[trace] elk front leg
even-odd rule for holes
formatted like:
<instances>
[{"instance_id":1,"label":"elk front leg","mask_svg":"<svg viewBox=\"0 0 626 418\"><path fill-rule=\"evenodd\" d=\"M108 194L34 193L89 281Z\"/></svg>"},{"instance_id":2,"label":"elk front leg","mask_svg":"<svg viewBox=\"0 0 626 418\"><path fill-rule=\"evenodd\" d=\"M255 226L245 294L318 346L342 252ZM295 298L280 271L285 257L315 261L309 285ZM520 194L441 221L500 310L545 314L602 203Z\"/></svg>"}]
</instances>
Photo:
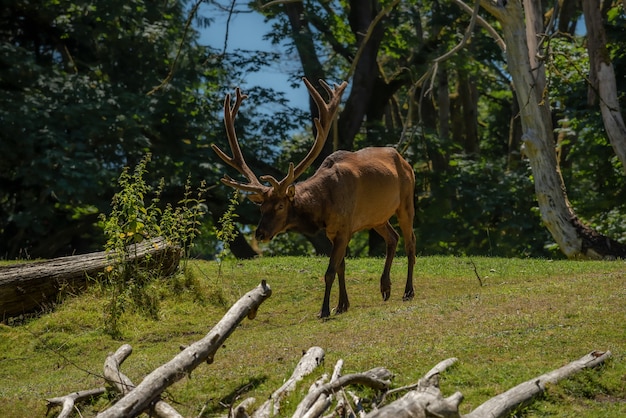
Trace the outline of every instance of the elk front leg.
<instances>
[{"instance_id":1,"label":"elk front leg","mask_svg":"<svg viewBox=\"0 0 626 418\"><path fill-rule=\"evenodd\" d=\"M336 310L336 315L347 311L349 307L349 302L346 288L345 279L345 255L339 266L337 273L339 285L339 297L338 304Z\"/></svg>"},{"instance_id":2,"label":"elk front leg","mask_svg":"<svg viewBox=\"0 0 626 418\"><path fill-rule=\"evenodd\" d=\"M339 306L342 306L342 297L346 304L345 309L346 311L347 309L348 300L345 285L345 263L344 259L346 251L348 239L344 237L335 236L334 238L329 237L333 243L333 247L330 258L328 267L325 274L325 290L323 304L319 316L321 318L326 318L330 316L330 296L333 282L337 273L340 272L340 276L339 280L340 290Z\"/></svg>"},{"instance_id":3,"label":"elk front leg","mask_svg":"<svg viewBox=\"0 0 626 418\"><path fill-rule=\"evenodd\" d=\"M398 233L394 229L388 221L385 224L374 228L376 232L380 234L384 238L386 245L386 258L384 267L380 282L380 290L384 301L388 300L390 296L391 291L390 270L396 250L399 237Z\"/></svg>"}]
</instances>

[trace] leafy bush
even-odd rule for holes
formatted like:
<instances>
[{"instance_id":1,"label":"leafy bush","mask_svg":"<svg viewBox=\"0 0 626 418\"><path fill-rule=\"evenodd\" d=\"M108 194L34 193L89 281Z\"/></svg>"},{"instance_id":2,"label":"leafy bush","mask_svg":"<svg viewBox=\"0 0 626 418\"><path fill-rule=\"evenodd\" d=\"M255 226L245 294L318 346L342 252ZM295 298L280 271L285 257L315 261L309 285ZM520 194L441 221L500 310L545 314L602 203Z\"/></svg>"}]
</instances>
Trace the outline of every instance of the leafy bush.
<instances>
[{"instance_id":1,"label":"leafy bush","mask_svg":"<svg viewBox=\"0 0 626 418\"><path fill-rule=\"evenodd\" d=\"M107 267L101 278L101 283L109 296L104 315L105 330L112 335L119 335L119 322L123 313L127 309L136 310L157 320L159 312L159 291L152 283L160 276L161 269L157 268L146 269L142 267L146 260L140 261L133 257L136 245L150 238L163 237L169 245L181 249L186 259L193 244L193 240L199 233L200 220L204 211L202 196L206 188L202 183L196 197L192 196L189 180L185 187L184 197L176 208L168 203L163 210L159 207L160 197L164 183L162 179L155 190L144 181L147 164L151 157L149 153L139 163L132 174L127 167L123 171L118 180L120 191L113 197L111 215L101 215L101 225L107 238L106 251L110 253L111 265ZM149 194L153 194L149 206L146 201Z\"/></svg>"},{"instance_id":2,"label":"leafy bush","mask_svg":"<svg viewBox=\"0 0 626 418\"><path fill-rule=\"evenodd\" d=\"M477 161L461 156L457 156L451 161L450 169L440 181L445 184L444 193L428 194L419 200L416 210L418 214L417 243L418 253L425 254L478 255L525 257L534 256L555 256L546 251L545 246L552 241L536 213L533 185L526 170L514 171L506 171L503 166L484 160Z\"/></svg>"}]
</instances>

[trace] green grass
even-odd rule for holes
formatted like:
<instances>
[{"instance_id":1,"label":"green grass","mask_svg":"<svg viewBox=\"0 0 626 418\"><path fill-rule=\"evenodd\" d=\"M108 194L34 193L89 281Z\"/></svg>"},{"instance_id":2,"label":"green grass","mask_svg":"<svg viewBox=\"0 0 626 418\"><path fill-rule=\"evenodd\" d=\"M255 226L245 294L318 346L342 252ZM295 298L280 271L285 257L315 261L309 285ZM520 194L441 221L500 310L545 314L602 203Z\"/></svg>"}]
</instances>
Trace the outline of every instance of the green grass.
<instances>
[{"instance_id":1,"label":"green grass","mask_svg":"<svg viewBox=\"0 0 626 418\"><path fill-rule=\"evenodd\" d=\"M383 259L351 259L347 261L347 287L351 305L349 312L322 322L317 318L323 295L323 276L328 258L275 257L242 262L226 261L219 276L216 262L189 262L187 275L170 279L161 285L160 319L156 321L129 311L122 316L121 340L114 340L103 332L102 317L106 299L95 286L82 295L67 299L52 312L16 324L0 326L0 412L7 417L46 416L46 398L103 385L102 368L105 357L124 343L132 344L133 352L121 368L135 382L179 352L179 346L202 338L238 298L266 279L274 292L261 306L255 320L245 320L216 355L214 364L202 366L170 388L165 398L185 416L197 416L204 407L204 416L227 413L222 405L254 395L259 406L291 373L303 351L316 344L326 351L326 363L289 398L282 416L289 416L311 383L325 372L330 374L337 360L344 359L344 374L383 366L395 373L394 387L413 383L438 362L449 357L459 357L459 362L444 374L440 386L445 397L459 390L466 396L460 411L466 413L487 399L522 382L559 367L596 349L612 351L612 360L598 369L587 371L550 388L542 398L514 414L520 417L626 417L626 262L584 262L523 259L430 257L417 258L414 301L401 302L407 260L398 257L392 270L392 299L382 302L378 284ZM109 402L103 397L81 407L82 416L93 416ZM337 302L337 285L333 287L331 309Z\"/></svg>"}]
</instances>

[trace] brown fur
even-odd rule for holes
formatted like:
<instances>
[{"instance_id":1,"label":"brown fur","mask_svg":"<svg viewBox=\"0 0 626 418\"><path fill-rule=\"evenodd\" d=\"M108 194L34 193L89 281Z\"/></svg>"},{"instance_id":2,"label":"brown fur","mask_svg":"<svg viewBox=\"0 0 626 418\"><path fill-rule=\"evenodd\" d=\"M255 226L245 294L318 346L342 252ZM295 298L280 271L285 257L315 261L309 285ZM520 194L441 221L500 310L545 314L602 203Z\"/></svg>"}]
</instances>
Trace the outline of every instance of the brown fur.
<instances>
[{"instance_id":1,"label":"brown fur","mask_svg":"<svg viewBox=\"0 0 626 418\"><path fill-rule=\"evenodd\" d=\"M245 96L237 88L235 104L231 107L229 94L225 97L224 118L227 135L233 156L229 157L215 145L211 145L219 157L246 177L248 183L239 182L225 175L221 182L231 187L249 192L249 198L260 205L261 219L256 231L256 238L262 241L268 241L281 232L292 230L311 234L323 229L333 245L328 268L325 274L325 292L320 317L324 318L330 315L329 302L332 285L336 275L339 280L339 300L336 313L348 311L349 302L345 284L345 255L350 239L355 232L366 229L375 229L386 241L386 259L380 283L380 288L384 301L389 298L391 289L390 270L399 236L388 220L395 215L403 234L408 262L407 278L403 299L408 300L414 296L413 283L413 271L415 260L415 236L413 232L415 175L412 168L394 148L366 148L356 152L338 151L327 157L313 176L304 182L294 184L295 180L307 169L322 150L340 103L341 96L347 85L346 81L332 88L320 80L322 86L330 98L328 104L307 80L303 79L319 110L319 117L314 120L317 133L312 149L298 165L290 164L288 175L279 181L270 176L261 176L259 181L247 165L241 152L236 135L233 121ZM260 182L270 182L270 187Z\"/></svg>"},{"instance_id":2,"label":"brown fur","mask_svg":"<svg viewBox=\"0 0 626 418\"><path fill-rule=\"evenodd\" d=\"M328 268L325 274L325 293L320 318L330 316L329 301L331 288L337 275L339 283L339 301L335 313L348 311L349 303L345 285L345 256L348 244L354 233L366 229L374 229L385 239L387 249L385 265L380 283L380 288L384 301L389 298L391 289L390 270L399 236L389 222L391 216L396 216L403 235L408 262L407 280L403 297L406 301L414 296L412 279L415 260L415 236L413 232L415 179L412 167L392 148L366 148L356 152L338 151L327 157L314 175L305 181L295 184L291 195L277 193L271 188L264 193L251 196L252 200L261 202L261 219L256 231L256 238L261 241L268 241L278 234L289 230L306 233L312 233L323 228L333 245Z\"/></svg>"}]
</instances>

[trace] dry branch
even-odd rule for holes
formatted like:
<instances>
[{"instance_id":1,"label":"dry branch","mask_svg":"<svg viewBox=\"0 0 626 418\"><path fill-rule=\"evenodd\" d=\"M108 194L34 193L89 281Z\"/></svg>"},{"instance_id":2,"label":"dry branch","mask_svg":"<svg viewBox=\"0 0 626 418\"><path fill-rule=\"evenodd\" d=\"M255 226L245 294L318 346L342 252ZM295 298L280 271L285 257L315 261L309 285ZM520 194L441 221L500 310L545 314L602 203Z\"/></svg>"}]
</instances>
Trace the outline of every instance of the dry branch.
<instances>
[{"instance_id":1,"label":"dry branch","mask_svg":"<svg viewBox=\"0 0 626 418\"><path fill-rule=\"evenodd\" d=\"M127 376L121 372L120 368L123 362L129 357L132 352L132 348L129 344L124 344L114 353L109 355L105 361L104 368L104 376L107 382L113 386L123 397L136 387ZM157 418L183 418L172 406L161 400L157 400L151 408L149 412L153 413Z\"/></svg>"},{"instance_id":2,"label":"dry branch","mask_svg":"<svg viewBox=\"0 0 626 418\"><path fill-rule=\"evenodd\" d=\"M439 375L458 360L455 358L450 358L439 363L428 372L419 380L417 384L410 386L411 390L401 398L377 410L375 410L366 415L366 418L422 418L434 416L449 418L459 418L460 416L458 411L459 405L463 399L462 393L458 392L447 398L443 398L439 386Z\"/></svg>"},{"instance_id":3,"label":"dry branch","mask_svg":"<svg viewBox=\"0 0 626 418\"><path fill-rule=\"evenodd\" d=\"M29 263L23 263L0 267L0 319L35 311L56 302L58 296L63 289L79 290L84 287L87 277L95 277L112 263L108 252L98 252L87 254L64 257L44 261ZM180 249L168 244L164 238L158 237L129 247L128 251L130 262L140 262L145 259L147 268L159 267L165 275L173 273L177 267L181 256Z\"/></svg>"},{"instance_id":4,"label":"dry branch","mask_svg":"<svg viewBox=\"0 0 626 418\"><path fill-rule=\"evenodd\" d=\"M279 389L275 391L265 403L253 413L252 418L266 418L278 415L280 408L280 404L281 400L294 390L297 383L323 363L325 354L324 350L319 347L311 347L302 357L294 370L291 376ZM239 414L243 413L241 404L238 410Z\"/></svg>"},{"instance_id":5,"label":"dry branch","mask_svg":"<svg viewBox=\"0 0 626 418\"><path fill-rule=\"evenodd\" d=\"M76 402L81 400L90 398L104 394L107 390L103 387L81 391L58 397L47 399L48 405L48 412L54 407L58 405L62 406L62 409L57 418L66 418L70 417Z\"/></svg>"},{"instance_id":6,"label":"dry branch","mask_svg":"<svg viewBox=\"0 0 626 418\"><path fill-rule=\"evenodd\" d=\"M544 391L548 383L553 384L574 374L584 369L596 367L601 364L611 356L611 352L592 351L592 352L560 368L520 384L509 390L488 400L470 413L462 417L465 418L478 418L485 417L496 418L508 416L509 412L530 400Z\"/></svg>"},{"instance_id":7,"label":"dry branch","mask_svg":"<svg viewBox=\"0 0 626 418\"><path fill-rule=\"evenodd\" d=\"M97 415L101 418L120 417L135 417L148 408L160 395L166 388L190 373L199 365L205 361L211 363L217 351L245 317L253 318L260 304L271 295L271 290L264 279L261 284L246 294L235 303L215 327L202 339L193 343L167 363L159 367L145 377L143 381L110 408Z\"/></svg>"},{"instance_id":8,"label":"dry branch","mask_svg":"<svg viewBox=\"0 0 626 418\"><path fill-rule=\"evenodd\" d=\"M342 376L333 381L319 386L311 391L307 395L300 403L293 418L301 418L307 416L308 411L314 407L318 407L323 404L327 404L326 400L327 396L343 387L350 385L362 385L370 387L377 390L384 390L388 389L392 375L390 371L382 367L377 367L366 372ZM324 409L319 413L323 413Z\"/></svg>"},{"instance_id":9,"label":"dry branch","mask_svg":"<svg viewBox=\"0 0 626 418\"><path fill-rule=\"evenodd\" d=\"M345 416L347 410L349 415L370 418L423 418L435 416L445 418L499 418L507 416L514 409L528 402L545 390L547 384L553 384L582 370L600 365L611 356L610 352L593 351L583 357L562 367L525 382L485 402L469 414L461 416L458 409L464 397L459 391L444 399L439 387L439 375L458 360L453 358L442 361L425 374L416 384L389 391L391 372L385 368L379 367L366 372L341 376L343 361L338 360L329 383L325 374L311 386L308 393L296 408L293 418L315 418L323 416L333 403L333 396L338 395L337 405L331 416ZM157 417L181 417L172 407L159 399L162 392L172 384L188 374L204 361L211 363L217 350L245 317L253 319L261 303L271 295L271 290L264 280L260 285L246 294L236 302L217 325L202 339L187 347L169 362L154 370L136 387L120 370L120 366L133 350L129 345L124 345L107 357L104 368L105 379L124 396L115 404L97 417L134 417L145 411ZM291 376L251 417L256 418L267 418L279 415L281 400L295 389L296 384L323 362L324 352L320 347L312 347L302 357ZM410 390L404 396L389 404L365 414L359 398L350 393L358 412L353 411L343 388L350 385L363 385L385 393L378 405L384 403L384 396L401 391ZM89 391L82 391L48 400L48 407L62 405L61 418L69 416L77 400L103 393L103 387ZM249 418L246 409L255 401L252 397L231 411L230 418Z\"/></svg>"}]
</instances>

